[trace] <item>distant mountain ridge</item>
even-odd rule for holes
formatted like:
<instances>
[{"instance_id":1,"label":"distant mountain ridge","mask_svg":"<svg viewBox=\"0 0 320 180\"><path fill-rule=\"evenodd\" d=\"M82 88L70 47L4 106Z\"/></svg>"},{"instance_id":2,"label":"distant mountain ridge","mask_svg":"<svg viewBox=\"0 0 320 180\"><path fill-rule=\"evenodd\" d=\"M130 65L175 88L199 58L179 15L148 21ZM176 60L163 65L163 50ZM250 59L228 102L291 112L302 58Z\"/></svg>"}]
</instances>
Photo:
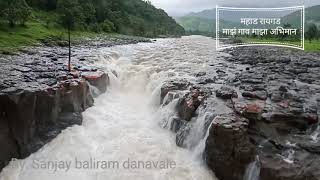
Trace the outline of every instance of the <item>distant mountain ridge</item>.
<instances>
[{"instance_id":1,"label":"distant mountain ridge","mask_svg":"<svg viewBox=\"0 0 320 180\"><path fill-rule=\"evenodd\" d=\"M200 12L196 12L190 13L182 17L176 18L176 21L187 31L211 32L215 32L216 9L211 9L209 10L205 10ZM300 17L300 12L295 12L288 14L288 12L283 12L276 14L267 12L261 15L261 16L273 18L271 17L282 17L282 23L288 23L294 26L299 26L301 15ZM320 26L320 5L309 7L305 9L305 14L306 26L311 23L315 23L316 25ZM228 25L235 26L239 25L239 15L235 13L228 13L220 17L220 25ZM240 17L253 17L252 13L242 13Z\"/></svg>"},{"instance_id":2,"label":"distant mountain ridge","mask_svg":"<svg viewBox=\"0 0 320 180\"><path fill-rule=\"evenodd\" d=\"M216 9L212 9L208 10L204 10L200 12L194 12L190 13L183 17L195 17L207 19L215 19L216 17Z\"/></svg>"},{"instance_id":3,"label":"distant mountain ridge","mask_svg":"<svg viewBox=\"0 0 320 180\"><path fill-rule=\"evenodd\" d=\"M316 5L318 6L313 6L305 9L305 25L307 26L311 23L313 23L317 25L318 26L320 26L320 5ZM300 12L294 12L282 18L284 22L297 26L298 26L301 21L300 22L301 15L300 17Z\"/></svg>"}]
</instances>

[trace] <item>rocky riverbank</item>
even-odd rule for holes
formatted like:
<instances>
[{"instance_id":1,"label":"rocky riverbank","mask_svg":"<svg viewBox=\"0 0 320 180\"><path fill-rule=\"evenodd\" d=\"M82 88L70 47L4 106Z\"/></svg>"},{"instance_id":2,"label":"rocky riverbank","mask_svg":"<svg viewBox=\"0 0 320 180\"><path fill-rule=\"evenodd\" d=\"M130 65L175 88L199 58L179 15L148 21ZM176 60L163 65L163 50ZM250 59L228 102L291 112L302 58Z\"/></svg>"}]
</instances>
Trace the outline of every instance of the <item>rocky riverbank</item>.
<instances>
[{"instance_id":1,"label":"rocky riverbank","mask_svg":"<svg viewBox=\"0 0 320 180\"><path fill-rule=\"evenodd\" d=\"M182 147L193 148L202 138L206 138L203 157L209 168L213 170L217 177L221 180L251 180L260 178L262 180L303 180L308 179L313 180L320 179L320 143L318 123L320 114L320 53L309 53L281 48L247 48L227 49L220 58L222 62L209 64L209 70L205 72L194 72L195 82L191 82L178 79L168 80L161 88L161 101L163 108L170 104L175 107L176 114L165 121L165 126L169 126L176 133L176 144ZM203 130L198 128L201 123ZM196 133L201 138L195 138Z\"/></svg>"},{"instance_id":2,"label":"rocky riverbank","mask_svg":"<svg viewBox=\"0 0 320 180\"><path fill-rule=\"evenodd\" d=\"M0 77L0 145L2 148L0 155L0 169L4 167L12 158L23 158L36 151L59 134L64 129L70 126L82 124L82 117L81 112L93 105L94 101L93 97L106 91L107 86L109 82L109 78L106 73L92 66L95 56L92 50L98 47L107 47L115 45L129 44L141 42L149 42L149 40L141 38L126 38L99 39L87 40L74 46L72 50L72 60L73 72L67 72L68 50L65 48L56 46L50 47L49 46L41 47L28 48L13 56L0 55L0 62L1 68Z\"/></svg>"}]
</instances>

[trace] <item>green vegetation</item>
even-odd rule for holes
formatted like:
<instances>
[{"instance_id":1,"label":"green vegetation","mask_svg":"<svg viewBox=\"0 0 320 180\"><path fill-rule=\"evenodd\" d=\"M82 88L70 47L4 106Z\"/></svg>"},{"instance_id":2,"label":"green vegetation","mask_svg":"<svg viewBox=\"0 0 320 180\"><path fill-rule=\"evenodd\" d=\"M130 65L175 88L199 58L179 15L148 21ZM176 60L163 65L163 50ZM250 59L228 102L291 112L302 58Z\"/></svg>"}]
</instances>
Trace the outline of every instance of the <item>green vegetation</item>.
<instances>
[{"instance_id":1,"label":"green vegetation","mask_svg":"<svg viewBox=\"0 0 320 180\"><path fill-rule=\"evenodd\" d=\"M185 17L176 18L176 21L186 30L187 34L202 35L211 37L215 36L216 27L216 23L215 19L211 19L203 17L193 16L183 16ZM237 27L240 26L236 23L228 21L222 20L220 20L219 23L220 23L220 27Z\"/></svg>"},{"instance_id":2,"label":"green vegetation","mask_svg":"<svg viewBox=\"0 0 320 180\"><path fill-rule=\"evenodd\" d=\"M262 37L241 37L237 38L239 39L243 42L256 42L260 43L269 42L274 42L275 44L277 43L281 44L279 43L286 43L299 46L301 45L301 41L300 40L292 39L284 39L278 38L266 37L260 38Z\"/></svg>"},{"instance_id":3,"label":"green vegetation","mask_svg":"<svg viewBox=\"0 0 320 180\"><path fill-rule=\"evenodd\" d=\"M12 51L24 46L40 42L45 42L57 40L64 40L67 38L66 33L68 28L72 30L73 37L78 37L84 35L95 35L103 33L113 33L129 35L149 37L166 36L179 36L184 34L184 29L179 25L170 17L163 10L155 8L149 1L135 0L0 0L0 52Z\"/></svg>"},{"instance_id":4,"label":"green vegetation","mask_svg":"<svg viewBox=\"0 0 320 180\"><path fill-rule=\"evenodd\" d=\"M24 25L28 18L31 14L31 10L25 1L26 0L1 0L0 3L0 14L3 19L9 22L10 26L10 27L14 27L17 23Z\"/></svg>"},{"instance_id":5,"label":"green vegetation","mask_svg":"<svg viewBox=\"0 0 320 180\"><path fill-rule=\"evenodd\" d=\"M318 40L320 35L320 31L318 31L318 29L316 25L312 23L313 24L310 24L306 32L305 33L305 38L311 43L312 40L316 39Z\"/></svg>"},{"instance_id":6,"label":"green vegetation","mask_svg":"<svg viewBox=\"0 0 320 180\"><path fill-rule=\"evenodd\" d=\"M198 17L188 16L183 16L185 17L178 18L176 19L178 23L184 27L186 31L195 32L211 32L211 33L215 32L215 20Z\"/></svg>"},{"instance_id":7,"label":"green vegetation","mask_svg":"<svg viewBox=\"0 0 320 180\"><path fill-rule=\"evenodd\" d=\"M320 41L318 40L312 40L314 41L309 42L311 41L306 41L305 44L305 50L308 51L320 51Z\"/></svg>"},{"instance_id":8,"label":"green vegetation","mask_svg":"<svg viewBox=\"0 0 320 180\"><path fill-rule=\"evenodd\" d=\"M316 24L318 27L320 24L320 5L316 5L318 6L313 6L305 9L305 25L307 26L312 23ZM300 25L301 19L300 21L301 16L301 14L300 16L301 11L296 11L298 12L294 12L282 18L282 22L288 23L293 25L294 26L300 26L301 24Z\"/></svg>"},{"instance_id":9,"label":"green vegetation","mask_svg":"<svg viewBox=\"0 0 320 180\"><path fill-rule=\"evenodd\" d=\"M242 42L262 42L260 43L267 42L273 42L278 43L276 42L283 43L288 43L300 46L301 41L289 40L282 40L274 38L267 38L249 37L242 37L240 38L236 38L237 41ZM316 51L320 51L320 40L314 40L310 41L305 41L304 45L305 47L305 51L309 51L312 52Z\"/></svg>"}]
</instances>

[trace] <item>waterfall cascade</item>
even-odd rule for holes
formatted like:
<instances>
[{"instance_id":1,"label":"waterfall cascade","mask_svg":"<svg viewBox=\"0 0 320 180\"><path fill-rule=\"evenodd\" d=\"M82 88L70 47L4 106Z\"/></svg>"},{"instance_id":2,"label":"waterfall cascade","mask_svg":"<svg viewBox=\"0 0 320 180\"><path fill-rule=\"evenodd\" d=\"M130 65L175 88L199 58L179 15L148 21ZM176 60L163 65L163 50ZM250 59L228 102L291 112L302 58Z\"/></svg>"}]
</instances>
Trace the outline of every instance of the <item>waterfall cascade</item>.
<instances>
[{"instance_id":1,"label":"waterfall cascade","mask_svg":"<svg viewBox=\"0 0 320 180\"><path fill-rule=\"evenodd\" d=\"M260 172L259 157L256 157L256 160L253 162L249 164L247 168L244 176L244 180L259 180L260 178L259 179L260 175Z\"/></svg>"},{"instance_id":2,"label":"waterfall cascade","mask_svg":"<svg viewBox=\"0 0 320 180\"><path fill-rule=\"evenodd\" d=\"M38 151L25 159L12 161L0 174L0 180L24 180L28 179L39 180L71 179L84 180L101 180L105 179L116 180L121 180L130 178L138 180L166 180L170 179L181 180L212 180L217 178L201 163L201 158L196 159L192 158L193 153L186 149L177 147L174 134L160 127L159 123L164 127L170 127L171 123L161 124L164 120L175 116L175 100L160 109L160 89L163 82L171 78L192 78L185 72L194 72L189 68L198 68L189 61L195 60L194 45L194 41L187 38L181 39L162 39L154 43L118 46L110 48L103 48L98 51L95 59L92 65L108 73L110 83L106 93L95 99L94 106L86 110L83 114L83 125L70 127L65 130L53 140ZM194 137L190 139L190 145L202 140L205 135L202 131L204 127L202 118L208 115L200 113L199 120L194 119ZM213 48L206 45L215 43L209 38L200 38L199 41L205 41L204 51L209 53ZM156 165L165 162L174 163L174 168L160 168ZM90 89L93 95L98 92L92 86ZM147 166L148 162L153 166Z\"/></svg>"}]
</instances>

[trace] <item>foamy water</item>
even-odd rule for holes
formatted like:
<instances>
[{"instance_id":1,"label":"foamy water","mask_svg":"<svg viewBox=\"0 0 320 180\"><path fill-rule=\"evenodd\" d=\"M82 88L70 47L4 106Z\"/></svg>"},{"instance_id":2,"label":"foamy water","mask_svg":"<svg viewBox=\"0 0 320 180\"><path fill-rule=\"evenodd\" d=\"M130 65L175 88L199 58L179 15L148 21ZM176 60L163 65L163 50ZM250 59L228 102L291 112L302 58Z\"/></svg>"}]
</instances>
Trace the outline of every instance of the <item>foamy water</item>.
<instances>
[{"instance_id":1,"label":"foamy water","mask_svg":"<svg viewBox=\"0 0 320 180\"><path fill-rule=\"evenodd\" d=\"M74 126L65 130L52 141L37 152L23 160L13 160L0 174L0 180L54 180L58 179L75 180L123 180L127 179L142 180L209 180L216 179L203 163L199 156L195 156L193 151L177 147L175 143L175 135L160 126L162 116L166 115L164 111L159 112L160 87L164 81L172 77L193 80L191 73L197 70L203 70L207 68L206 62L215 58L214 46L215 42L211 38L197 37L188 37L180 39L168 39L160 40L155 43L120 46L98 50L95 65L109 73L111 82L107 92L96 99L94 106L86 110L83 114L83 126Z\"/></svg>"}]
</instances>

